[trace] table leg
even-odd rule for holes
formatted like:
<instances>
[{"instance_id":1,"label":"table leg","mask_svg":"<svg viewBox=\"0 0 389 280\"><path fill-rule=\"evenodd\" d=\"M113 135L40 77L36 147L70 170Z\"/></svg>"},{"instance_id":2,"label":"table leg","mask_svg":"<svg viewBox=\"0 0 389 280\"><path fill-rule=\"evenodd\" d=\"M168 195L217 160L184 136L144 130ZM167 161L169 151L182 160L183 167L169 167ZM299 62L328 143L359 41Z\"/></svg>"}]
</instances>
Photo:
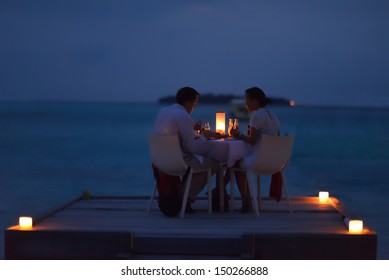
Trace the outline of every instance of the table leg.
<instances>
[{"instance_id":1,"label":"table leg","mask_svg":"<svg viewBox=\"0 0 389 280\"><path fill-rule=\"evenodd\" d=\"M222 214L224 211L224 183L223 170L223 166L221 165L220 164L216 179L216 185L218 189L219 187L219 203L220 207L219 209Z\"/></svg>"},{"instance_id":2,"label":"table leg","mask_svg":"<svg viewBox=\"0 0 389 280\"><path fill-rule=\"evenodd\" d=\"M220 176L219 180L220 192L220 212L223 213L224 211L224 193L223 178L223 174L222 169L223 171L222 167L219 172Z\"/></svg>"}]
</instances>

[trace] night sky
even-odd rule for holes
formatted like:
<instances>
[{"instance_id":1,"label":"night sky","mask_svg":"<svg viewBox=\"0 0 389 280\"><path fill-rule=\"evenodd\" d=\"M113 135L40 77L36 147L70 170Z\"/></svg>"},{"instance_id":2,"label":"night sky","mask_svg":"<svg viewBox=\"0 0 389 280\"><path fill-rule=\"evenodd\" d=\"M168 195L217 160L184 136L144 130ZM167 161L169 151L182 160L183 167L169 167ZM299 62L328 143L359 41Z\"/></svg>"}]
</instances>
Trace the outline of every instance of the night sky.
<instances>
[{"instance_id":1,"label":"night sky","mask_svg":"<svg viewBox=\"0 0 389 280\"><path fill-rule=\"evenodd\" d=\"M0 100L33 101L37 100L146 101L156 101L160 96L173 95L181 86L192 86L202 93L229 93L242 95L245 89L252 86L259 86L270 96L291 98L298 104L366 106L389 106L389 0L361 0L249 1L219 1L77 0L56 1L50 0L0 0Z\"/></svg>"}]
</instances>

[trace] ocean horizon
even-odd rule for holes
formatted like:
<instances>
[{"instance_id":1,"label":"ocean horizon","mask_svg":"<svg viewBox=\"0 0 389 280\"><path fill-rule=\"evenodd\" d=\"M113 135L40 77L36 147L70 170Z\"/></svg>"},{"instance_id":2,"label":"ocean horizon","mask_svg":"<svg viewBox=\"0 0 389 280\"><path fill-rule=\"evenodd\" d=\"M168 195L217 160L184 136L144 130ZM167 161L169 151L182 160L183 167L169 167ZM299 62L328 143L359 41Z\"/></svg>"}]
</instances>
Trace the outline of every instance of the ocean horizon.
<instances>
[{"instance_id":1,"label":"ocean horizon","mask_svg":"<svg viewBox=\"0 0 389 280\"><path fill-rule=\"evenodd\" d=\"M134 196L149 196L153 187L153 180L146 137L152 132L154 119L159 109L166 105L155 102L139 102L21 101L0 101L0 204L1 226L3 230L16 223L20 215L40 215L81 195L84 190L89 190L95 195ZM354 214L364 220L366 225L377 232L378 240L377 259L389 259L389 205L386 201L389 191L387 187L389 162L389 107L369 107L304 105L292 107L284 106L270 106L281 121L281 132L296 135L291 162L285 172L290 196L316 196L320 190L328 190L331 196L338 198ZM225 111L229 116L231 109L229 104L204 104L200 102L192 115L195 120L209 121L214 128L215 111ZM4 258L4 234L2 230L0 245L0 258ZM263 187L263 195L267 195L269 188ZM248 121L242 120L239 124L244 127Z\"/></svg>"}]
</instances>

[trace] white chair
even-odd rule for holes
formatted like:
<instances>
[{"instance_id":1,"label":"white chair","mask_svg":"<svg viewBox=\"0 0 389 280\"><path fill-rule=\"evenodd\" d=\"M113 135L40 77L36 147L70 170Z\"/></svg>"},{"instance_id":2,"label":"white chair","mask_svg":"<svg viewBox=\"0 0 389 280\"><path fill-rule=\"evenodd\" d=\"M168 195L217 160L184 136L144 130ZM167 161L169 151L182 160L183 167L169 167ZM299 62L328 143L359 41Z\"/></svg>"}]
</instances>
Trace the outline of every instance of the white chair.
<instances>
[{"instance_id":1,"label":"white chair","mask_svg":"<svg viewBox=\"0 0 389 280\"><path fill-rule=\"evenodd\" d=\"M231 168L230 173L230 208L232 212L234 208L234 183L235 185L234 171L241 171L246 172L248 180L248 185L253 207L256 215L259 215L261 197L260 190L260 175L272 175L278 172L281 172L283 184L282 189L287 199L289 210L289 212L292 212L290 205L290 201L287 192L287 186L283 171L287 165L291 157L294 140L294 136L278 136L266 135L264 134L259 145L255 150L255 152L252 167L247 170L235 167ZM257 193L258 199L255 199L255 192L253 175L256 175L257 183Z\"/></svg>"},{"instance_id":2,"label":"white chair","mask_svg":"<svg viewBox=\"0 0 389 280\"><path fill-rule=\"evenodd\" d=\"M188 168L189 172L185 182L185 186L183 199L180 214L180 218L184 217L188 197L193 173L207 172L208 190L208 212L212 214L212 187L211 182L212 172L212 168L206 168L199 170L194 170L185 163L179 141L178 135L152 135L148 138L151 160L154 166L161 171L169 175L176 176L181 176L182 180ZM157 189L157 185L156 183L151 196L148 213L150 213Z\"/></svg>"}]
</instances>

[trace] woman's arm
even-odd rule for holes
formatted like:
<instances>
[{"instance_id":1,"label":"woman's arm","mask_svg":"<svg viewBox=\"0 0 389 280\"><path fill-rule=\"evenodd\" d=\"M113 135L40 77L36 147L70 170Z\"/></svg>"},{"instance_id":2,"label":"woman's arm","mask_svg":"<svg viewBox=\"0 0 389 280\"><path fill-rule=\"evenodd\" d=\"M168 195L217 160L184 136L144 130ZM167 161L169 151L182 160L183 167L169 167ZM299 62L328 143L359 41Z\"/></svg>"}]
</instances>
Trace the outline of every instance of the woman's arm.
<instances>
[{"instance_id":1,"label":"woman's arm","mask_svg":"<svg viewBox=\"0 0 389 280\"><path fill-rule=\"evenodd\" d=\"M250 127L250 131L249 135L240 134L240 136L238 138L249 144L254 145L256 144L258 137L260 133L259 130L255 129L254 127Z\"/></svg>"},{"instance_id":2,"label":"woman's arm","mask_svg":"<svg viewBox=\"0 0 389 280\"><path fill-rule=\"evenodd\" d=\"M232 136L249 144L254 145L256 144L258 137L260 133L259 130L255 129L254 127L250 127L250 130L249 135L245 135L243 134L238 130L232 129L231 132Z\"/></svg>"}]
</instances>

